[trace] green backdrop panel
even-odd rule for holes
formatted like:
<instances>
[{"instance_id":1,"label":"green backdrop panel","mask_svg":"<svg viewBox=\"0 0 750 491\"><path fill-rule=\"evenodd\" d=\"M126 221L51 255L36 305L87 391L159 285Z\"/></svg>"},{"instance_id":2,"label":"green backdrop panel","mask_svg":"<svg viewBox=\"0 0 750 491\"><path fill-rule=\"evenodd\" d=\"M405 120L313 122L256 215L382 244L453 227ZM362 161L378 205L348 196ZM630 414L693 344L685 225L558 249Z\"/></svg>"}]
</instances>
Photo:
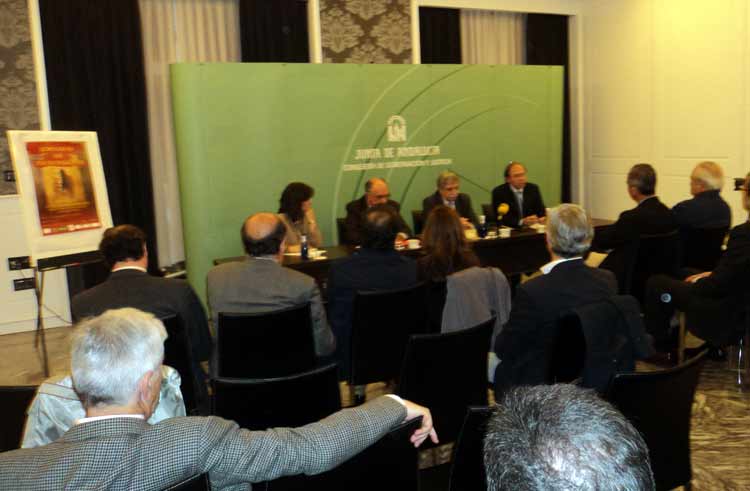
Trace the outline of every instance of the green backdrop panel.
<instances>
[{"instance_id":1,"label":"green backdrop panel","mask_svg":"<svg viewBox=\"0 0 750 491\"><path fill-rule=\"evenodd\" d=\"M215 258L242 254L239 228L245 216L258 211L277 211L281 190L291 181L304 181L315 188L314 207L326 244L337 243L335 219L344 215L345 203L362 195L364 181L375 175L388 179L393 199L401 202L403 217L411 224L411 210L421 208L421 199L435 191L435 178L440 171L450 169L462 176L461 190L469 194L479 214L481 203L489 203L491 189L503 181L502 170L509 159L526 163L531 181L540 185L547 205L557 204L560 198L561 168L563 72L562 67L459 65L176 64L171 67L173 102L188 278L204 299L205 276Z\"/></svg>"}]
</instances>

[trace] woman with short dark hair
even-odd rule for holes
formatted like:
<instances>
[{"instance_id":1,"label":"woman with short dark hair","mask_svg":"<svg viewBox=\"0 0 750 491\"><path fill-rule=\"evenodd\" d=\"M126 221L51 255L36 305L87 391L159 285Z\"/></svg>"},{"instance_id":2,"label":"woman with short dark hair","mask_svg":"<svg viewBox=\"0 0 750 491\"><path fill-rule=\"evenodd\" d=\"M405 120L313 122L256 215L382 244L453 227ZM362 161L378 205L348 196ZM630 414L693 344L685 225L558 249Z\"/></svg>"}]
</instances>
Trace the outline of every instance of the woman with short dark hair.
<instances>
[{"instance_id":1,"label":"woman with short dark hair","mask_svg":"<svg viewBox=\"0 0 750 491\"><path fill-rule=\"evenodd\" d=\"M314 189L305 183L299 182L292 182L285 187L280 199L279 216L287 228L286 240L287 250L299 250L302 235L306 235L309 247L320 247L323 241L322 236L317 224L312 206L312 199L314 195Z\"/></svg>"}]
</instances>

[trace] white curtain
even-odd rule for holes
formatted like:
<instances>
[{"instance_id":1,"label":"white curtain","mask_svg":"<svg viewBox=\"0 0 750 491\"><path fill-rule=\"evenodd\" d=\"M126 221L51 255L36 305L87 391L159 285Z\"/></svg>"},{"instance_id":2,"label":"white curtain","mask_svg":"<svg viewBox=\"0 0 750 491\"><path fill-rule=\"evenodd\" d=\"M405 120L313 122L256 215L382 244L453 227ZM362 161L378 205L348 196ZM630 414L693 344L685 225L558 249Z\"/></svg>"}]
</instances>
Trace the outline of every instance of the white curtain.
<instances>
[{"instance_id":1,"label":"white curtain","mask_svg":"<svg viewBox=\"0 0 750 491\"><path fill-rule=\"evenodd\" d=\"M525 26L526 14L481 10L472 10L462 9L460 13L461 46L462 52L462 64L525 64Z\"/></svg>"},{"instance_id":2,"label":"white curtain","mask_svg":"<svg viewBox=\"0 0 750 491\"><path fill-rule=\"evenodd\" d=\"M139 0L141 15L145 70L152 175L159 264L165 266L184 259L184 252L177 166L175 152L169 71L170 62L241 62L238 0Z\"/></svg>"}]
</instances>

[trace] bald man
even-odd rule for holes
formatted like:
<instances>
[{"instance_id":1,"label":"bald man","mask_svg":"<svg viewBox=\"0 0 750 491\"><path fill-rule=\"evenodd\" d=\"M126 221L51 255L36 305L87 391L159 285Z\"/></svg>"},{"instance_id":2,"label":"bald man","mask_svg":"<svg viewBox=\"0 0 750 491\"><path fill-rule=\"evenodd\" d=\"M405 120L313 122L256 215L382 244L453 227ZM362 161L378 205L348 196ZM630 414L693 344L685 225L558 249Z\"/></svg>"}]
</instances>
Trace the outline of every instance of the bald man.
<instances>
[{"instance_id":1,"label":"bald man","mask_svg":"<svg viewBox=\"0 0 750 491\"><path fill-rule=\"evenodd\" d=\"M403 219L400 214L400 204L390 199L390 194L388 185L386 181L380 178L370 178L365 185L365 193L362 197L347 204L346 209L347 213L346 217L344 237L339 239L341 243L356 245L361 245L362 241L363 217L365 212L370 208L376 205L387 205L391 207L395 213L396 217L396 224L398 232L397 240L403 240L408 238L411 234L411 230Z\"/></svg>"},{"instance_id":2,"label":"bald man","mask_svg":"<svg viewBox=\"0 0 750 491\"><path fill-rule=\"evenodd\" d=\"M258 213L247 218L241 229L241 238L247 255L245 260L225 263L212 268L207 275L207 289L208 301L214 325L217 326L219 312L248 313L262 313L297 306L310 302L316 353L320 357L331 354L335 347L335 339L328 323L325 311L322 304L320 292L313 278L281 265L285 248L286 227L275 213Z\"/></svg>"}]
</instances>

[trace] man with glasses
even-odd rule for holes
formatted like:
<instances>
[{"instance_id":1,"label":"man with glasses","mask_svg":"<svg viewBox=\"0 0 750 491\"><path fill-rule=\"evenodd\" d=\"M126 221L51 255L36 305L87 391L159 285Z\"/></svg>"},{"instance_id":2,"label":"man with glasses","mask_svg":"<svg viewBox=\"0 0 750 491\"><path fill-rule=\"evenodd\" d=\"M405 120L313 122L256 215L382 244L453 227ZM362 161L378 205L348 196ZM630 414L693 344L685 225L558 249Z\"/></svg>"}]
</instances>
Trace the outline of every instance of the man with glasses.
<instances>
[{"instance_id":1,"label":"man with glasses","mask_svg":"<svg viewBox=\"0 0 750 491\"><path fill-rule=\"evenodd\" d=\"M364 213L370 208L376 205L386 205L394 210L396 217L396 224L398 232L397 239L402 241L408 238L411 234L411 230L403 219L400 214L400 205L398 202L391 200L388 185L382 178L370 178L365 185L365 193L361 198L348 203L346 207L347 213L345 221L345 242L359 246L362 242L362 232Z\"/></svg>"}]
</instances>

